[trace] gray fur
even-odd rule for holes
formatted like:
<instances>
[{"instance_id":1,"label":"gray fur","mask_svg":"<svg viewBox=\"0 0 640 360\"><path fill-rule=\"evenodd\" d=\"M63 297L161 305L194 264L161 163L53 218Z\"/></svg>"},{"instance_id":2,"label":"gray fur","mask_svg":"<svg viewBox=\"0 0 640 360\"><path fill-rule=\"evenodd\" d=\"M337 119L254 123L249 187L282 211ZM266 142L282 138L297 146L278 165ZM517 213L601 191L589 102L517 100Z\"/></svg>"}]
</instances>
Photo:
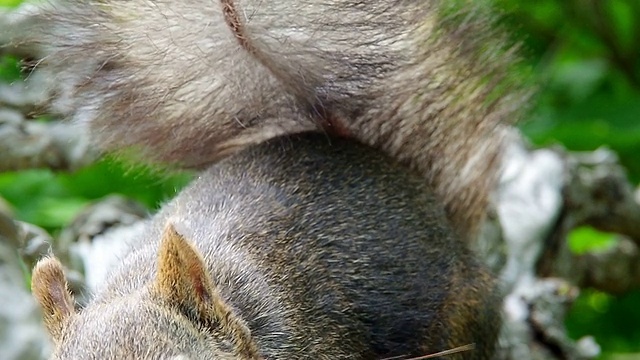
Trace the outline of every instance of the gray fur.
<instances>
[{"instance_id":1,"label":"gray fur","mask_svg":"<svg viewBox=\"0 0 640 360\"><path fill-rule=\"evenodd\" d=\"M117 1L59 0L33 33L50 51L44 64L53 67L65 89L57 102L77 121L87 124L97 143L105 149L139 148L143 157L190 167L203 167L246 146L283 134L314 130L349 136L380 149L421 173L430 181L462 234L474 229L483 213L487 198L499 168L502 143L501 123L511 120L526 98L518 88L518 81L509 70L514 59L481 2L422 0L299 0L269 1L261 0ZM227 3L232 4L242 27L234 33L222 11Z\"/></svg>"},{"instance_id":2,"label":"gray fur","mask_svg":"<svg viewBox=\"0 0 640 360\"><path fill-rule=\"evenodd\" d=\"M167 223L172 223L201 252L212 278L225 301L247 325L263 359L381 359L394 356L415 357L473 343L475 349L449 358L454 359L490 359L499 326L499 300L493 281L447 225L442 210L421 178L412 175L371 149L351 141L331 140L321 135L306 135L298 137L281 138L247 149L212 166L158 214L101 291L87 307L67 320L53 359L163 359L181 355L191 359L235 359L225 329L193 319L189 310L158 299L150 289L156 272L159 241Z\"/></svg>"}]
</instances>

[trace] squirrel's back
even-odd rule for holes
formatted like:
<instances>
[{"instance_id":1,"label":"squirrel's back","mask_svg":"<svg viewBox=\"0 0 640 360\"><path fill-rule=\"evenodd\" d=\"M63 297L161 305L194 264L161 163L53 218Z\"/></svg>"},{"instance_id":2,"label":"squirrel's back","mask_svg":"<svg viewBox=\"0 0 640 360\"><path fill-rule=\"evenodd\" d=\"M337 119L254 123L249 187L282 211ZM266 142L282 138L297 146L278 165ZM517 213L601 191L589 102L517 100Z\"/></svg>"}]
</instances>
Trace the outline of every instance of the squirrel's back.
<instances>
[{"instance_id":1,"label":"squirrel's back","mask_svg":"<svg viewBox=\"0 0 640 360\"><path fill-rule=\"evenodd\" d=\"M493 349L499 325L499 298L491 276L478 264L444 219L444 212L422 179L411 174L372 149L352 141L328 138L317 133L275 139L249 148L211 167L158 214L95 300L79 313L71 313L49 328L59 329L57 359L113 358L124 354L129 358L147 359L159 354L202 358L331 359L378 359L397 356L415 357L474 343L476 348L458 356L465 359L488 359ZM46 291L65 279L46 275L36 269L33 283L41 303L52 296ZM205 276L198 275L200 260Z\"/></svg>"}]
</instances>

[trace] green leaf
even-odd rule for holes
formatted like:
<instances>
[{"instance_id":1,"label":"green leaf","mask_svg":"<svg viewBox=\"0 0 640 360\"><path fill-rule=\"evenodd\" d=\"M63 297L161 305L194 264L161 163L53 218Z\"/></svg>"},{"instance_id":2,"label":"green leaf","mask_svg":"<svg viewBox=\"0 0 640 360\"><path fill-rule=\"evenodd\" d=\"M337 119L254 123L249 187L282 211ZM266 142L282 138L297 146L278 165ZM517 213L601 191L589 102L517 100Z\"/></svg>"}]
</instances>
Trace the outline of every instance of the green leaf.
<instances>
[{"instance_id":1,"label":"green leaf","mask_svg":"<svg viewBox=\"0 0 640 360\"><path fill-rule=\"evenodd\" d=\"M20 59L14 56L10 55L2 55L0 58L0 81L7 82L12 82L21 79L21 70Z\"/></svg>"},{"instance_id":2,"label":"green leaf","mask_svg":"<svg viewBox=\"0 0 640 360\"><path fill-rule=\"evenodd\" d=\"M600 232L590 227L579 227L570 232L568 236L568 241L571 251L577 254L583 254L589 252L593 252L602 251L610 248L615 245L617 241L614 234Z\"/></svg>"},{"instance_id":3,"label":"green leaf","mask_svg":"<svg viewBox=\"0 0 640 360\"><path fill-rule=\"evenodd\" d=\"M17 7L19 5L24 1L22 0L0 0L0 7L13 8Z\"/></svg>"}]
</instances>

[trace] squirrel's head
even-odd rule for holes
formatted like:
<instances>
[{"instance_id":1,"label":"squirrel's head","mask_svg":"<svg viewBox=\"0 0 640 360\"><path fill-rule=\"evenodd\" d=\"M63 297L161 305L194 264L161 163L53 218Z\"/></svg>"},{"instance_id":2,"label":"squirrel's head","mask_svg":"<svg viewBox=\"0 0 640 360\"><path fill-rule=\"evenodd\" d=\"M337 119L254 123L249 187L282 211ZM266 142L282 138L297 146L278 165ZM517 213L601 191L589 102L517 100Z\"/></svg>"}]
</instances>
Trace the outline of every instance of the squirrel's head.
<instances>
[{"instance_id":1,"label":"squirrel's head","mask_svg":"<svg viewBox=\"0 0 640 360\"><path fill-rule=\"evenodd\" d=\"M199 253L169 224L164 234L157 262L158 270L153 282L131 294L99 302L94 302L84 310L76 311L73 298L69 291L61 263L54 256L40 260L33 271L32 282L33 293L43 311L44 323L55 345L53 359L195 359L205 358L226 359L262 359L249 331L244 323L223 300L216 289Z\"/></svg>"}]
</instances>

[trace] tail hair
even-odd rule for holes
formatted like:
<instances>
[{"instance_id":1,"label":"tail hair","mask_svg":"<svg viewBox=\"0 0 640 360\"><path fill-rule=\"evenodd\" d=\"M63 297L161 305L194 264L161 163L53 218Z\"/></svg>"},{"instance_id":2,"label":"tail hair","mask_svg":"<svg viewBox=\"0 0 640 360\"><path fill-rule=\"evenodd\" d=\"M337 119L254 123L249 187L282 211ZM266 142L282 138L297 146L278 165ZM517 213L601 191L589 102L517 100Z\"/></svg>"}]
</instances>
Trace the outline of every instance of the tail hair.
<instances>
[{"instance_id":1,"label":"tail hair","mask_svg":"<svg viewBox=\"0 0 640 360\"><path fill-rule=\"evenodd\" d=\"M356 138L383 151L424 174L445 203L455 223L472 228L483 212L499 167L503 138L501 128L518 114L529 95L511 69L518 58L482 2L431 0L190 0L182 1L140 0L118 1L60 0L45 11L33 36L48 50L43 64L53 70L62 89L55 103L74 120L85 125L99 147L106 149L136 148L144 159L179 164L186 167L202 167L242 147L280 135L312 130Z\"/></svg>"}]
</instances>

